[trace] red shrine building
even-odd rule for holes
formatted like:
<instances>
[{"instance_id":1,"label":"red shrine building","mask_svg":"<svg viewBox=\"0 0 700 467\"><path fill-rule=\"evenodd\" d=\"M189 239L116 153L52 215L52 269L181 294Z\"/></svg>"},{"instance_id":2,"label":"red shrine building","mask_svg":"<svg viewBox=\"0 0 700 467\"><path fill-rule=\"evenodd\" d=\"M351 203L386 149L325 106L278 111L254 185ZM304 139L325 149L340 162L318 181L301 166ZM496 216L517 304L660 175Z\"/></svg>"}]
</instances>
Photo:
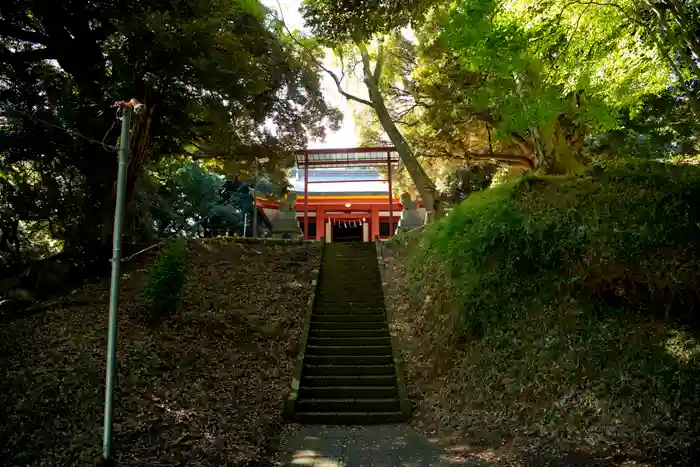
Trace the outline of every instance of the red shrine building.
<instances>
[{"instance_id":1,"label":"red shrine building","mask_svg":"<svg viewBox=\"0 0 700 467\"><path fill-rule=\"evenodd\" d=\"M290 182L296 195L296 215L305 240L323 240L327 243L349 241L370 242L377 236L381 239L389 238L396 232L402 209L399 198L391 196L392 190L391 169L399 163L398 154L393 147L375 147L371 148L325 149L308 149L297 152L295 167L291 170ZM279 207L277 203L262 199L256 199L256 204L268 224L273 223L279 214ZM383 175L378 169L382 169L388 175Z\"/></svg>"}]
</instances>

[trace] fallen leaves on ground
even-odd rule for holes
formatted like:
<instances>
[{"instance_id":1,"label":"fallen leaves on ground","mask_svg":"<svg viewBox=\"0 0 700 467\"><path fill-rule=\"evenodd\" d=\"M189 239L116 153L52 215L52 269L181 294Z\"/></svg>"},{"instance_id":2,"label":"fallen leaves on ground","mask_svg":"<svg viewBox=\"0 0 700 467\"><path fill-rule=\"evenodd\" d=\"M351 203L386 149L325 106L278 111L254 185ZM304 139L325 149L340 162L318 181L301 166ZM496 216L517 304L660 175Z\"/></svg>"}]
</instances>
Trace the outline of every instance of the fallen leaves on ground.
<instances>
[{"instance_id":1,"label":"fallen leaves on ground","mask_svg":"<svg viewBox=\"0 0 700 467\"><path fill-rule=\"evenodd\" d=\"M448 448L453 455L501 465L524 466L566 465L589 466L607 465L614 466L697 465L700 448L697 435L699 428L700 374L696 338L649 319L619 314L594 318L577 309L574 300L557 310L544 310L488 332L483 338L469 343L440 341L440 335L449 335L449 324L444 319L452 305L448 285L437 280L424 281L419 291L407 265L407 248L387 243L383 248L388 287L386 293L398 333L399 344L406 363L408 391L414 407L411 424L418 430Z\"/></svg>"},{"instance_id":2,"label":"fallen leaves on ground","mask_svg":"<svg viewBox=\"0 0 700 467\"><path fill-rule=\"evenodd\" d=\"M114 445L118 465L274 465L277 440L293 427L282 424L281 411L290 386L305 307L311 292L310 280L319 263L318 245L241 244L218 239L192 245L194 256L189 280L180 309L171 317L158 323L148 323L137 297L149 259L124 271L120 295L118 342L118 374L115 394ZM63 299L63 304L43 313L2 324L0 328L0 457L5 465L89 465L100 458L101 448L109 283L90 284Z\"/></svg>"}]
</instances>

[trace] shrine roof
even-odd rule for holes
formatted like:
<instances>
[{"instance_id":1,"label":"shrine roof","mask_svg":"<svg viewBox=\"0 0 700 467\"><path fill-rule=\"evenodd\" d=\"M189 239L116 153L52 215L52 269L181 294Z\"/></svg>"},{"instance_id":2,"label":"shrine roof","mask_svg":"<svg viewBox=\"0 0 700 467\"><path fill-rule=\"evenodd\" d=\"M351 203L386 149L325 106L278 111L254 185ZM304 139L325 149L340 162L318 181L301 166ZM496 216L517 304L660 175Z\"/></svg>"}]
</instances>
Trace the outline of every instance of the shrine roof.
<instances>
[{"instance_id":1,"label":"shrine roof","mask_svg":"<svg viewBox=\"0 0 700 467\"><path fill-rule=\"evenodd\" d=\"M329 168L346 167L383 167L388 163L399 163L399 156L394 147L365 147L363 148L340 148L306 149L295 152L296 164L299 167Z\"/></svg>"}]
</instances>

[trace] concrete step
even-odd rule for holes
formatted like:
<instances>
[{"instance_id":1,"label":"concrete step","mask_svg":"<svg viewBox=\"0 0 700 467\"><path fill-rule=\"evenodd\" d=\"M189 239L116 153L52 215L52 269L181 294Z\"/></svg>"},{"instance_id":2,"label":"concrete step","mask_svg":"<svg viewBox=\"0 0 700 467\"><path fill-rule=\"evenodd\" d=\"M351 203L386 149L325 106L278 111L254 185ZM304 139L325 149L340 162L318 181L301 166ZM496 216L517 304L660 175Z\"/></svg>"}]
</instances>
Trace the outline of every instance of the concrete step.
<instances>
[{"instance_id":1,"label":"concrete step","mask_svg":"<svg viewBox=\"0 0 700 467\"><path fill-rule=\"evenodd\" d=\"M316 315L334 314L338 314L373 315L379 315L386 316L384 309L377 306L369 308L359 308L355 307L351 308L345 307L327 307L319 308L315 309L313 313Z\"/></svg>"},{"instance_id":2,"label":"concrete step","mask_svg":"<svg viewBox=\"0 0 700 467\"><path fill-rule=\"evenodd\" d=\"M388 337L389 335L388 329L318 329L314 330L310 330L309 335L310 338L349 337Z\"/></svg>"},{"instance_id":3,"label":"concrete step","mask_svg":"<svg viewBox=\"0 0 700 467\"><path fill-rule=\"evenodd\" d=\"M396 385L396 375L336 375L314 376L302 376L301 387L307 387L342 386L389 386Z\"/></svg>"},{"instance_id":4,"label":"concrete step","mask_svg":"<svg viewBox=\"0 0 700 467\"><path fill-rule=\"evenodd\" d=\"M383 300L379 299L367 300L359 300L356 298L347 299L327 298L317 298L314 303L314 309L331 308L335 308L342 307L352 309L356 308L359 309L380 308L383 304Z\"/></svg>"},{"instance_id":5,"label":"concrete step","mask_svg":"<svg viewBox=\"0 0 700 467\"><path fill-rule=\"evenodd\" d=\"M374 297L379 296L383 296L383 292L382 289L374 288L362 288L351 286L342 286L332 287L321 285L317 291L317 296L322 296L331 293L343 295L344 297L357 298L368 296Z\"/></svg>"},{"instance_id":6,"label":"concrete step","mask_svg":"<svg viewBox=\"0 0 700 467\"><path fill-rule=\"evenodd\" d=\"M348 282L340 280L333 283L325 282L320 284L319 289L320 291L327 290L346 290L351 289L355 291L375 292L376 291L382 290L379 284L377 284L373 279L365 281L364 278L362 282Z\"/></svg>"},{"instance_id":7,"label":"concrete step","mask_svg":"<svg viewBox=\"0 0 700 467\"><path fill-rule=\"evenodd\" d=\"M400 412L397 411L393 412L372 412L368 413L356 412L296 412L295 419L296 423L317 424L359 425L395 423L406 421L406 417Z\"/></svg>"},{"instance_id":8,"label":"concrete step","mask_svg":"<svg viewBox=\"0 0 700 467\"><path fill-rule=\"evenodd\" d=\"M358 279L364 279L366 276L359 276L354 274L364 271L376 278L379 274L378 264L374 260L361 259L363 260L350 262L351 261L324 261L320 273L320 278L327 279L338 280L346 276L349 280Z\"/></svg>"},{"instance_id":9,"label":"concrete step","mask_svg":"<svg viewBox=\"0 0 700 467\"><path fill-rule=\"evenodd\" d=\"M393 364L393 355L305 355L304 364L311 365L388 365Z\"/></svg>"},{"instance_id":10,"label":"concrete step","mask_svg":"<svg viewBox=\"0 0 700 467\"><path fill-rule=\"evenodd\" d=\"M307 355L392 355L391 346L321 346L308 345L306 351Z\"/></svg>"},{"instance_id":11,"label":"concrete step","mask_svg":"<svg viewBox=\"0 0 700 467\"><path fill-rule=\"evenodd\" d=\"M395 374L394 368L393 364L385 365L307 365L303 366L302 375L315 376L344 375L352 376L353 375L390 375Z\"/></svg>"},{"instance_id":12,"label":"concrete step","mask_svg":"<svg viewBox=\"0 0 700 467\"><path fill-rule=\"evenodd\" d=\"M330 314L375 314L385 316L387 316L383 307L376 306L372 307L355 307L351 308L345 307L328 307L324 306L323 308L317 307L314 311L315 315Z\"/></svg>"},{"instance_id":13,"label":"concrete step","mask_svg":"<svg viewBox=\"0 0 700 467\"><path fill-rule=\"evenodd\" d=\"M378 268L375 274L372 270L360 270L365 275L359 276L352 276L348 274L349 268L344 267L342 268L338 268L338 271L333 271L333 274L326 274L327 270L320 274L319 279L323 281L330 286L342 286L346 284L352 284L358 287L364 287L369 288L376 287L377 283L372 281L381 278Z\"/></svg>"},{"instance_id":14,"label":"concrete step","mask_svg":"<svg viewBox=\"0 0 700 467\"><path fill-rule=\"evenodd\" d=\"M312 313L311 318L311 323L318 322L375 322L386 323L386 315L370 314L320 314Z\"/></svg>"},{"instance_id":15,"label":"concrete step","mask_svg":"<svg viewBox=\"0 0 700 467\"><path fill-rule=\"evenodd\" d=\"M317 330L359 330L363 329L378 330L388 330L386 320L382 321L330 321L314 320L312 318L310 330L312 331ZM322 319L322 316L318 317Z\"/></svg>"},{"instance_id":16,"label":"concrete step","mask_svg":"<svg viewBox=\"0 0 700 467\"><path fill-rule=\"evenodd\" d=\"M372 294L361 292L354 293L348 292L339 292L327 291L322 294L320 293L316 294L314 304L314 308L325 307L344 307L349 306L360 309L375 308L380 308L384 309L384 295Z\"/></svg>"},{"instance_id":17,"label":"concrete step","mask_svg":"<svg viewBox=\"0 0 700 467\"><path fill-rule=\"evenodd\" d=\"M331 301L340 301L367 302L374 302L383 303L384 296L382 290L372 291L361 290L357 291L352 289L338 290L320 290L316 295L317 302L326 300Z\"/></svg>"},{"instance_id":18,"label":"concrete step","mask_svg":"<svg viewBox=\"0 0 700 467\"><path fill-rule=\"evenodd\" d=\"M329 398L375 398L396 398L398 394L397 386L334 386L312 387L301 387L299 391L299 398L310 398L326 399Z\"/></svg>"},{"instance_id":19,"label":"concrete step","mask_svg":"<svg viewBox=\"0 0 700 467\"><path fill-rule=\"evenodd\" d=\"M381 337L318 337L314 336L308 338L308 345L315 346L390 346L391 344L389 336Z\"/></svg>"},{"instance_id":20,"label":"concrete step","mask_svg":"<svg viewBox=\"0 0 700 467\"><path fill-rule=\"evenodd\" d=\"M330 399L299 399L297 402L297 410L301 412L391 412L400 410L400 403L398 398L386 398L370 399L356 398L338 399L332 398Z\"/></svg>"},{"instance_id":21,"label":"concrete step","mask_svg":"<svg viewBox=\"0 0 700 467\"><path fill-rule=\"evenodd\" d=\"M330 293L316 295L314 303L314 309L325 308L332 308L345 307L353 309L384 309L384 299L382 295L340 294Z\"/></svg>"}]
</instances>

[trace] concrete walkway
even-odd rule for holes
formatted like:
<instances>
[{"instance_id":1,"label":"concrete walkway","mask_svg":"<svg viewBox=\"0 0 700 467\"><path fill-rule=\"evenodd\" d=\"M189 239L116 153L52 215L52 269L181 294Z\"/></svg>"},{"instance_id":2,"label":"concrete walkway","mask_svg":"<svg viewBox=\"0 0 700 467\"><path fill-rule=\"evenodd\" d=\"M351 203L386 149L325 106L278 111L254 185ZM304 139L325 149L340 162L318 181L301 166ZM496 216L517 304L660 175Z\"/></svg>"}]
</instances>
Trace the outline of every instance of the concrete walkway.
<instances>
[{"instance_id":1,"label":"concrete walkway","mask_svg":"<svg viewBox=\"0 0 700 467\"><path fill-rule=\"evenodd\" d=\"M447 451L443 450L404 424L390 425L358 426L305 426L288 442L285 451L286 461L285 466L325 467L424 467L461 466L480 467L488 464L456 458Z\"/></svg>"}]
</instances>

